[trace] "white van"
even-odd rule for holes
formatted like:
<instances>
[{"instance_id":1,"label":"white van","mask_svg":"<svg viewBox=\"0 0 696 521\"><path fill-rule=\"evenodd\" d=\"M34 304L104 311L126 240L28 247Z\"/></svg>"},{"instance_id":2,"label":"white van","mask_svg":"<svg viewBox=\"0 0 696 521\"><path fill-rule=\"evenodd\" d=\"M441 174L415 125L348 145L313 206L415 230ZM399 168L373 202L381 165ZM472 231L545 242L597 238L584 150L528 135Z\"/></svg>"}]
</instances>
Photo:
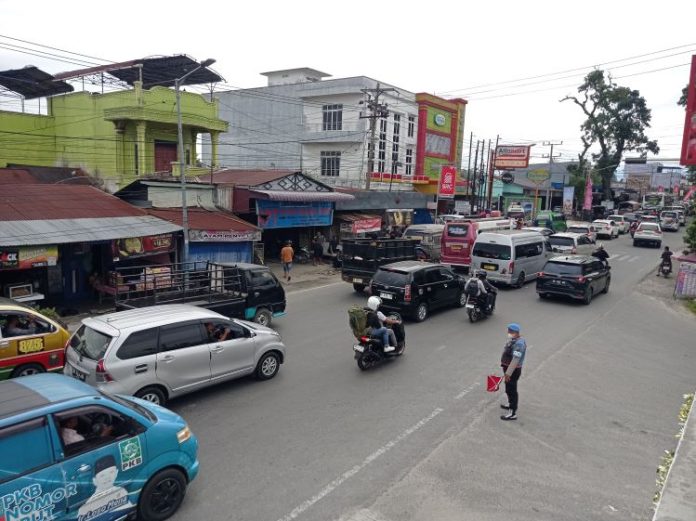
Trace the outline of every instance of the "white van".
<instances>
[{"instance_id":1,"label":"white van","mask_svg":"<svg viewBox=\"0 0 696 521\"><path fill-rule=\"evenodd\" d=\"M546 261L552 254L552 249L547 238L537 232L530 232L511 230L497 233L487 232L479 234L472 251L471 262L472 268L481 269L488 271L488 279L494 282L500 282L520 288L526 281L533 280L542 269Z\"/></svg>"}]
</instances>

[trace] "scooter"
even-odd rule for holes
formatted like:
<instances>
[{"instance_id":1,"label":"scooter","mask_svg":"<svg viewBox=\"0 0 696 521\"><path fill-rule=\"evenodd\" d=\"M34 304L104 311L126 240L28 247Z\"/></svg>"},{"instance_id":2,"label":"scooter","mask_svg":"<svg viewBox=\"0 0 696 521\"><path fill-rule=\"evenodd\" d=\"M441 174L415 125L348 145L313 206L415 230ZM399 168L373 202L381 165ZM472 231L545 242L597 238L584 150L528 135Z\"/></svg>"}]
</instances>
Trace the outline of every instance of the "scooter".
<instances>
[{"instance_id":1,"label":"scooter","mask_svg":"<svg viewBox=\"0 0 696 521\"><path fill-rule=\"evenodd\" d=\"M468 316L471 323L475 323L477 321L481 319L489 316L493 313L495 304L492 305L490 310L486 311L482 306L480 301L478 297L467 296L465 307Z\"/></svg>"},{"instance_id":2,"label":"scooter","mask_svg":"<svg viewBox=\"0 0 696 521\"><path fill-rule=\"evenodd\" d=\"M664 262L660 265L659 273L658 271L658 277L661 273L663 277L668 278L672 271L672 268L670 263Z\"/></svg>"},{"instance_id":3,"label":"scooter","mask_svg":"<svg viewBox=\"0 0 696 521\"><path fill-rule=\"evenodd\" d=\"M311 259L311 255L309 251L306 247L301 247L295 253L293 261L299 264L304 264L308 263Z\"/></svg>"},{"instance_id":4,"label":"scooter","mask_svg":"<svg viewBox=\"0 0 696 521\"><path fill-rule=\"evenodd\" d=\"M359 338L353 347L355 359L359 368L364 371L373 367L387 359L402 356L406 350L405 335L401 316L397 313L392 313L388 317L399 321L399 323L390 326L394 331L397 341L397 345L394 351L389 352L385 352L382 340L364 335Z\"/></svg>"}]
</instances>

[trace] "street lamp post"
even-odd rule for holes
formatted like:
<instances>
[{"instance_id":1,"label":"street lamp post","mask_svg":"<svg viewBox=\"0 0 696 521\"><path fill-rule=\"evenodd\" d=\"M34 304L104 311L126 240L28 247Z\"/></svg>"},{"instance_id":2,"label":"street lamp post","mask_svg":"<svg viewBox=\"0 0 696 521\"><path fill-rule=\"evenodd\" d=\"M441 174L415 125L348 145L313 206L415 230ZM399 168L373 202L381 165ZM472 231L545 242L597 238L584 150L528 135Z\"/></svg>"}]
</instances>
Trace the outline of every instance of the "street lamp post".
<instances>
[{"instance_id":1,"label":"street lamp post","mask_svg":"<svg viewBox=\"0 0 696 521\"><path fill-rule=\"evenodd\" d=\"M186 78L195 72L202 68L206 68L215 63L216 59L207 59L199 63L199 65L181 77L175 80L176 105L177 109L177 133L180 181L182 204L182 223L184 242L182 261L185 265L188 261L189 253L189 225L186 194L186 164L184 151L183 134L180 88Z\"/></svg>"}]
</instances>

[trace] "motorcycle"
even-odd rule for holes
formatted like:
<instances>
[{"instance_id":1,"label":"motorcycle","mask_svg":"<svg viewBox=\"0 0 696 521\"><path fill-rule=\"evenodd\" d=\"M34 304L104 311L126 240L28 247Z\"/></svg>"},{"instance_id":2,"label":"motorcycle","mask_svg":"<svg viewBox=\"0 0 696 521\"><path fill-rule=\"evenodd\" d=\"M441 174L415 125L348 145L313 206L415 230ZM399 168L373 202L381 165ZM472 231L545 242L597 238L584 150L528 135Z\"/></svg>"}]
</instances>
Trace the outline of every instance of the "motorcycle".
<instances>
[{"instance_id":1,"label":"motorcycle","mask_svg":"<svg viewBox=\"0 0 696 521\"><path fill-rule=\"evenodd\" d=\"M354 357L360 370L364 371L373 367L387 359L402 356L406 350L405 335L405 331L403 327L402 319L399 314L395 312L387 316L400 322L387 327L393 328L397 341L397 345L395 350L390 352L385 352L382 340L365 335L361 336L353 347L354 353Z\"/></svg>"},{"instance_id":2,"label":"motorcycle","mask_svg":"<svg viewBox=\"0 0 696 521\"><path fill-rule=\"evenodd\" d=\"M663 277L668 278L672 271L672 267L670 263L666 262L662 262L659 270L658 275L658 277L661 273Z\"/></svg>"},{"instance_id":3,"label":"motorcycle","mask_svg":"<svg viewBox=\"0 0 696 521\"><path fill-rule=\"evenodd\" d=\"M465 307L467 314L471 323L474 323L480 319L485 318L493 314L495 304L494 303L488 311L483 307L479 297L467 296Z\"/></svg>"},{"instance_id":4,"label":"motorcycle","mask_svg":"<svg viewBox=\"0 0 696 521\"><path fill-rule=\"evenodd\" d=\"M305 264L310 261L312 257L309 251L306 247L301 247L296 251L294 256L293 261L299 264Z\"/></svg>"}]
</instances>

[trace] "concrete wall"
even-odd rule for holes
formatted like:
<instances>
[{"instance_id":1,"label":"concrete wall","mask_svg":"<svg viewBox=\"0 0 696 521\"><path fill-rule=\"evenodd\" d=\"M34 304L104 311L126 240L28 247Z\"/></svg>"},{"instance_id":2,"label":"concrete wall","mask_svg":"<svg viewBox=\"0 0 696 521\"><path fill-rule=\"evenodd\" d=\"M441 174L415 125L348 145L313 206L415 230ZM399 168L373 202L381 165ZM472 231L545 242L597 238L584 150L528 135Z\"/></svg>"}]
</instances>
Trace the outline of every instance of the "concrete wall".
<instances>
[{"instance_id":1,"label":"concrete wall","mask_svg":"<svg viewBox=\"0 0 696 521\"><path fill-rule=\"evenodd\" d=\"M395 192L365 191L351 192L351 194L355 196L354 200L336 202L336 211L391 209L406 209L427 208L427 203L434 200L434 196L415 192Z\"/></svg>"}]
</instances>

